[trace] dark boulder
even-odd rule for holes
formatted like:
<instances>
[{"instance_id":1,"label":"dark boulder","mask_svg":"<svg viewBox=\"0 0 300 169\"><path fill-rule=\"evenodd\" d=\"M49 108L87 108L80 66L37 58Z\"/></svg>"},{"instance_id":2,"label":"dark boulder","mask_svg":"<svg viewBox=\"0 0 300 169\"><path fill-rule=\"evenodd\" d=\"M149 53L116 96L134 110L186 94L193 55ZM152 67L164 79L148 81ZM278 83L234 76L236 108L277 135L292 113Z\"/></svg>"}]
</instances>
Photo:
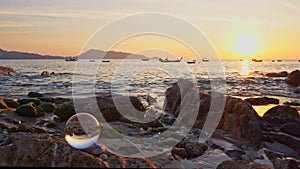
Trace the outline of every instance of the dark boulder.
<instances>
[{"instance_id":1,"label":"dark boulder","mask_svg":"<svg viewBox=\"0 0 300 169\"><path fill-rule=\"evenodd\" d=\"M43 94L41 94L37 92L29 92L27 96L30 97L43 97Z\"/></svg>"},{"instance_id":2,"label":"dark boulder","mask_svg":"<svg viewBox=\"0 0 300 169\"><path fill-rule=\"evenodd\" d=\"M265 76L270 77L287 77L288 76L288 72L286 71L281 71L283 72L276 73L274 72L270 73L266 73Z\"/></svg>"},{"instance_id":3,"label":"dark boulder","mask_svg":"<svg viewBox=\"0 0 300 169\"><path fill-rule=\"evenodd\" d=\"M19 116L30 117L36 117L38 116L38 112L36 106L33 102L30 102L30 103L19 106L16 110L16 112Z\"/></svg>"},{"instance_id":4,"label":"dark boulder","mask_svg":"<svg viewBox=\"0 0 300 169\"><path fill-rule=\"evenodd\" d=\"M249 103L240 99L231 97L226 97L226 102L224 95L220 94L216 94L212 106L212 110L213 110L219 107L215 105L221 105L221 103L225 101L225 105L222 117L219 123L218 128L231 133L237 137L246 139L250 141L254 145L259 146L262 140L263 135L259 120L261 119ZM192 102L196 102L198 100L188 100L185 102L181 103L181 97L185 97L188 91L195 90L199 93L199 105L198 114L196 120L194 124L194 128L203 128L207 118L211 107L212 93L208 93L194 88L192 88L192 82L185 82L181 81L174 85L166 91L166 96L165 111L175 115L176 118L180 111L180 107L185 106L189 106ZM184 90L179 90L180 84L188 84Z\"/></svg>"},{"instance_id":5,"label":"dark boulder","mask_svg":"<svg viewBox=\"0 0 300 169\"><path fill-rule=\"evenodd\" d=\"M55 111L54 114L58 116L62 121L66 121L72 116L75 114L76 114L74 107L74 105L72 101L68 101L70 102L65 102L57 106Z\"/></svg>"},{"instance_id":6,"label":"dark boulder","mask_svg":"<svg viewBox=\"0 0 300 169\"><path fill-rule=\"evenodd\" d=\"M32 102L37 106L38 106L43 102L39 99L19 99L18 101L19 105L27 104L31 102Z\"/></svg>"},{"instance_id":7,"label":"dark boulder","mask_svg":"<svg viewBox=\"0 0 300 169\"><path fill-rule=\"evenodd\" d=\"M292 122L296 122L296 123L300 124L300 117L298 112L297 109L293 108L289 106L277 106L270 109L263 115L263 119L270 123L274 126L280 126L284 124Z\"/></svg>"},{"instance_id":8,"label":"dark boulder","mask_svg":"<svg viewBox=\"0 0 300 169\"><path fill-rule=\"evenodd\" d=\"M300 102L287 102L289 101L282 103L285 105L296 106L300 106Z\"/></svg>"},{"instance_id":9,"label":"dark boulder","mask_svg":"<svg viewBox=\"0 0 300 169\"><path fill-rule=\"evenodd\" d=\"M47 113L53 113L55 111L55 107L52 103L44 102L38 106L40 108L46 112Z\"/></svg>"},{"instance_id":10,"label":"dark boulder","mask_svg":"<svg viewBox=\"0 0 300 169\"><path fill-rule=\"evenodd\" d=\"M272 167L265 164L255 163L251 163L245 160L228 160L223 162L217 166L217 169L272 169Z\"/></svg>"},{"instance_id":11,"label":"dark boulder","mask_svg":"<svg viewBox=\"0 0 300 169\"><path fill-rule=\"evenodd\" d=\"M292 123L287 123L282 126L279 131L284 132L293 136L300 138L300 125L299 123L291 122Z\"/></svg>"},{"instance_id":12,"label":"dark boulder","mask_svg":"<svg viewBox=\"0 0 300 169\"><path fill-rule=\"evenodd\" d=\"M288 76L286 80L286 84L287 83L293 86L300 86L300 71L298 70L294 70L296 71L291 72Z\"/></svg>"},{"instance_id":13,"label":"dark boulder","mask_svg":"<svg viewBox=\"0 0 300 169\"><path fill-rule=\"evenodd\" d=\"M246 101L252 105L260 105L275 104L279 104L279 99L272 98L266 97L261 97L257 98L248 98L244 100Z\"/></svg>"}]
</instances>

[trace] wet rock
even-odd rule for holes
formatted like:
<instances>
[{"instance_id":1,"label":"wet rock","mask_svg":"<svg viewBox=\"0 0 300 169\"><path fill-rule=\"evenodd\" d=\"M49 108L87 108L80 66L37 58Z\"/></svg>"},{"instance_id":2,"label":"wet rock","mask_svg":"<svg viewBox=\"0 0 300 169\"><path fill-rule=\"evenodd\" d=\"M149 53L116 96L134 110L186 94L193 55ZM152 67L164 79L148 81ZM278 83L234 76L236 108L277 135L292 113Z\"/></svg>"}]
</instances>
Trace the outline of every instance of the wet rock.
<instances>
[{"instance_id":1,"label":"wet rock","mask_svg":"<svg viewBox=\"0 0 300 169\"><path fill-rule=\"evenodd\" d=\"M0 109L7 109L8 107L5 102L3 97L0 97Z\"/></svg>"},{"instance_id":2,"label":"wet rock","mask_svg":"<svg viewBox=\"0 0 300 169\"><path fill-rule=\"evenodd\" d=\"M248 161L244 160L236 160L238 161L232 160L228 160L223 162L217 166L217 169L272 169L272 167L265 164L255 163L251 163L251 165Z\"/></svg>"},{"instance_id":3,"label":"wet rock","mask_svg":"<svg viewBox=\"0 0 300 169\"><path fill-rule=\"evenodd\" d=\"M300 88L297 88L294 92L294 93L299 94L300 92Z\"/></svg>"},{"instance_id":4,"label":"wet rock","mask_svg":"<svg viewBox=\"0 0 300 169\"><path fill-rule=\"evenodd\" d=\"M76 114L74 107L74 105L72 101L68 101L70 102L65 102L57 106L55 111L54 114L58 116L62 121L66 121L72 116L75 114Z\"/></svg>"},{"instance_id":5,"label":"wet rock","mask_svg":"<svg viewBox=\"0 0 300 169\"><path fill-rule=\"evenodd\" d=\"M31 126L24 124L20 124L19 126L18 124L17 131L18 132L30 132L31 130Z\"/></svg>"},{"instance_id":6,"label":"wet rock","mask_svg":"<svg viewBox=\"0 0 300 169\"><path fill-rule=\"evenodd\" d=\"M38 107L42 109L47 113L51 113L55 111L55 107L52 103L44 102L43 103L38 106Z\"/></svg>"},{"instance_id":7,"label":"wet rock","mask_svg":"<svg viewBox=\"0 0 300 169\"><path fill-rule=\"evenodd\" d=\"M219 124L218 128L231 133L235 136L239 138L243 138L251 142L254 146L259 146L262 141L263 136L263 132L260 126L260 118L250 104L242 100L237 98L227 97L223 114Z\"/></svg>"},{"instance_id":8,"label":"wet rock","mask_svg":"<svg viewBox=\"0 0 300 169\"><path fill-rule=\"evenodd\" d=\"M19 116L30 117L36 117L38 116L38 112L36 106L33 102L29 102L28 104L22 105L17 108L16 111Z\"/></svg>"},{"instance_id":9,"label":"wet rock","mask_svg":"<svg viewBox=\"0 0 300 169\"><path fill-rule=\"evenodd\" d=\"M32 102L37 106L38 106L43 102L39 99L19 99L18 101L19 105L27 104L31 102Z\"/></svg>"},{"instance_id":10,"label":"wet rock","mask_svg":"<svg viewBox=\"0 0 300 169\"><path fill-rule=\"evenodd\" d=\"M270 123L274 126L280 126L286 123L295 122L299 124L300 124L300 117L298 112L297 109L293 108L289 106L277 106L270 109L263 115L263 119Z\"/></svg>"},{"instance_id":11,"label":"wet rock","mask_svg":"<svg viewBox=\"0 0 300 169\"><path fill-rule=\"evenodd\" d=\"M187 154L187 158L194 158L200 156L204 154L208 147L206 144L202 144L196 141L189 141L185 144L184 148Z\"/></svg>"},{"instance_id":12,"label":"wet rock","mask_svg":"<svg viewBox=\"0 0 300 169\"><path fill-rule=\"evenodd\" d=\"M176 82L172 87L167 89L165 93L166 96L165 111L175 115L177 118L179 111L176 110L179 108L180 108L181 100L186 94L190 89L194 88L194 84L190 81L186 80L179 80L177 84Z\"/></svg>"},{"instance_id":13,"label":"wet rock","mask_svg":"<svg viewBox=\"0 0 300 169\"><path fill-rule=\"evenodd\" d=\"M4 99L4 100L6 104L9 108L17 108L19 105L20 104L13 99Z\"/></svg>"},{"instance_id":14,"label":"wet rock","mask_svg":"<svg viewBox=\"0 0 300 169\"><path fill-rule=\"evenodd\" d=\"M260 105L275 104L279 104L279 99L272 98L266 97L262 97L258 98L248 98L244 100L246 101L252 105Z\"/></svg>"},{"instance_id":15,"label":"wet rock","mask_svg":"<svg viewBox=\"0 0 300 169\"><path fill-rule=\"evenodd\" d=\"M63 98L57 97L59 98L55 98L54 101L55 104L62 104L63 103L73 101L71 99L67 98Z\"/></svg>"},{"instance_id":16,"label":"wet rock","mask_svg":"<svg viewBox=\"0 0 300 169\"><path fill-rule=\"evenodd\" d=\"M106 154L100 154L99 157L101 160L106 161L107 161L108 157Z\"/></svg>"},{"instance_id":17,"label":"wet rock","mask_svg":"<svg viewBox=\"0 0 300 169\"><path fill-rule=\"evenodd\" d=\"M100 146L96 144L95 144L89 148L84 150L86 152L90 154L95 156L99 156L101 154L105 152L103 148Z\"/></svg>"},{"instance_id":18,"label":"wet rock","mask_svg":"<svg viewBox=\"0 0 300 169\"><path fill-rule=\"evenodd\" d=\"M27 138L23 138L15 141L9 145L0 147L0 166L11 166L34 167L80 167L89 168L108 167L100 159L86 153L82 151L74 149L69 146L65 143L60 141L48 139L39 139Z\"/></svg>"},{"instance_id":19,"label":"wet rock","mask_svg":"<svg viewBox=\"0 0 300 169\"><path fill-rule=\"evenodd\" d=\"M0 76L3 76L14 75L15 73L13 69L13 68L6 67L2 66L0 66Z\"/></svg>"},{"instance_id":20,"label":"wet rock","mask_svg":"<svg viewBox=\"0 0 300 169\"><path fill-rule=\"evenodd\" d=\"M293 106L300 106L300 103L298 102L285 102L282 104Z\"/></svg>"},{"instance_id":21,"label":"wet rock","mask_svg":"<svg viewBox=\"0 0 300 169\"><path fill-rule=\"evenodd\" d=\"M183 148L174 147L171 152L175 159L180 160L187 158L188 155L187 154L186 150Z\"/></svg>"},{"instance_id":22,"label":"wet rock","mask_svg":"<svg viewBox=\"0 0 300 169\"><path fill-rule=\"evenodd\" d=\"M276 73L274 72L270 73L266 73L265 76L270 77L287 77L288 76L288 72L286 71L281 71L283 72Z\"/></svg>"},{"instance_id":23,"label":"wet rock","mask_svg":"<svg viewBox=\"0 0 300 169\"><path fill-rule=\"evenodd\" d=\"M285 157L280 154L273 152L268 152L267 155L271 162L272 162L275 169L298 169L299 162L298 162L294 159L289 157Z\"/></svg>"},{"instance_id":24,"label":"wet rock","mask_svg":"<svg viewBox=\"0 0 300 169\"><path fill-rule=\"evenodd\" d=\"M299 123L291 122L292 123L287 123L282 126L279 130L279 131L284 132L293 136L300 138L300 125Z\"/></svg>"},{"instance_id":25,"label":"wet rock","mask_svg":"<svg viewBox=\"0 0 300 169\"><path fill-rule=\"evenodd\" d=\"M245 154L245 152L241 150L229 149L230 150L225 149L224 152L224 153L230 157L234 160L242 160L242 158Z\"/></svg>"},{"instance_id":26,"label":"wet rock","mask_svg":"<svg viewBox=\"0 0 300 169\"><path fill-rule=\"evenodd\" d=\"M300 154L300 148L299 139L295 137L279 133L273 133L271 134L273 138L273 139L283 144L284 144L289 147L296 151L298 154L299 156Z\"/></svg>"},{"instance_id":27,"label":"wet rock","mask_svg":"<svg viewBox=\"0 0 300 169\"><path fill-rule=\"evenodd\" d=\"M54 103L55 101L55 99L54 98L42 97L40 98L39 99L43 102Z\"/></svg>"},{"instance_id":28,"label":"wet rock","mask_svg":"<svg viewBox=\"0 0 300 169\"><path fill-rule=\"evenodd\" d=\"M287 83L293 86L300 86L300 71L298 70L294 70L296 71L291 72L288 76L286 80L286 84Z\"/></svg>"},{"instance_id":29,"label":"wet rock","mask_svg":"<svg viewBox=\"0 0 300 169\"><path fill-rule=\"evenodd\" d=\"M30 97L43 97L43 94L36 92L29 92L27 96Z\"/></svg>"}]
</instances>

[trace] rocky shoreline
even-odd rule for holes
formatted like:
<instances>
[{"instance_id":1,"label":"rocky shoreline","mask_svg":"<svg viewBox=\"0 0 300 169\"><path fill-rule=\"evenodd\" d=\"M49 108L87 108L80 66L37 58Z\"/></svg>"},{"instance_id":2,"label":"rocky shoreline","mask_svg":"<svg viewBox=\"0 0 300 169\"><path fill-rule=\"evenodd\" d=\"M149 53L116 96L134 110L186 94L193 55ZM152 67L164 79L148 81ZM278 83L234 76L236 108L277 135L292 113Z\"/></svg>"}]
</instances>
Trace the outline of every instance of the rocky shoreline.
<instances>
[{"instance_id":1,"label":"rocky shoreline","mask_svg":"<svg viewBox=\"0 0 300 169\"><path fill-rule=\"evenodd\" d=\"M94 168L98 167L141 168L216 168L220 169L235 168L248 168L265 169L269 168L282 169L292 169L300 167L300 117L297 109L289 105L278 105L266 111L261 118L251 105L278 104L278 100L267 97L242 99L220 94L213 98L212 93L200 90L189 81L181 80L165 91L166 97L165 106L163 112L156 120L148 123L137 123L123 117L118 111L110 94L97 94L96 103L105 119L116 131L126 135L138 137L158 137L171 126L178 118L182 118L181 110L194 104L189 98L192 93L201 96L196 118L192 128L187 135L174 146L171 150L159 155L147 158L130 158L117 155L103 144L96 145L84 150L77 150L68 145L64 138L64 127L68 119L76 113L74 106L74 100L65 98L47 98L39 93L30 92L25 98L11 99L0 97L0 166L45 167L79 167ZM223 113L217 126L211 137L201 144L198 139L204 127L210 108L221 100L225 101ZM130 96L130 101L136 110L146 112L151 105L142 101L140 97ZM299 73L288 74L288 81L299 86ZM85 102L82 108L95 106ZM118 100L124 100L125 96L119 95ZM144 113L137 116L145 117ZM173 132L174 139L177 133Z\"/></svg>"}]
</instances>

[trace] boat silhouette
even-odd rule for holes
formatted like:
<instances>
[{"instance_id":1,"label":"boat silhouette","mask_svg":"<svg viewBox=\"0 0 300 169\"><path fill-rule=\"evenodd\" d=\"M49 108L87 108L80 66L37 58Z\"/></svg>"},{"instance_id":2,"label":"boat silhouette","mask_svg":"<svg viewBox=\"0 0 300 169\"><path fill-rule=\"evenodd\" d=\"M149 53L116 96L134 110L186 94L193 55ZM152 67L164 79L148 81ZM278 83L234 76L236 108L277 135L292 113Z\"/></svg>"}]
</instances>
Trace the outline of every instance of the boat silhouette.
<instances>
[{"instance_id":1,"label":"boat silhouette","mask_svg":"<svg viewBox=\"0 0 300 169\"><path fill-rule=\"evenodd\" d=\"M160 62L180 62L182 60L182 56L180 59L172 60L167 59L169 58L164 59L160 58L159 59Z\"/></svg>"}]
</instances>

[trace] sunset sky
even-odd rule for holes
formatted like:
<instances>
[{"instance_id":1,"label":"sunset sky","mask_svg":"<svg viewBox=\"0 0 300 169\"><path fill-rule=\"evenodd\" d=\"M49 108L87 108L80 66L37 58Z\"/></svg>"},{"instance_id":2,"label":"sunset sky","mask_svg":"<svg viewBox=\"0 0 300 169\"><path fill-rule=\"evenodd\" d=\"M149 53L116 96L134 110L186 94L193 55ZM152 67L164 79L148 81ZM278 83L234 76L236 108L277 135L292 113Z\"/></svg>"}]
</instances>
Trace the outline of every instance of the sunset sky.
<instances>
[{"instance_id":1,"label":"sunset sky","mask_svg":"<svg viewBox=\"0 0 300 169\"><path fill-rule=\"evenodd\" d=\"M300 59L300 0L225 0L212 0L208 1L200 0L185 1L181 0L164 1L158 0L68 0L50 0L46 1L38 0L0 0L0 48L7 50L13 50L30 52L43 54L71 56L78 55L88 39L96 31L113 20L129 15L145 12L159 12L180 17L193 25L206 35L216 49L219 55L223 59L255 58L266 59ZM149 39L158 42L160 38L146 36L147 40L142 38L129 40L126 45L115 46L114 50L129 52L136 52L136 41L141 46L145 45L145 48L156 48L160 45L156 45L150 46ZM184 55L184 51L170 40L162 40L170 45L161 50L169 50L170 46L174 45L174 53L179 56Z\"/></svg>"}]
</instances>

